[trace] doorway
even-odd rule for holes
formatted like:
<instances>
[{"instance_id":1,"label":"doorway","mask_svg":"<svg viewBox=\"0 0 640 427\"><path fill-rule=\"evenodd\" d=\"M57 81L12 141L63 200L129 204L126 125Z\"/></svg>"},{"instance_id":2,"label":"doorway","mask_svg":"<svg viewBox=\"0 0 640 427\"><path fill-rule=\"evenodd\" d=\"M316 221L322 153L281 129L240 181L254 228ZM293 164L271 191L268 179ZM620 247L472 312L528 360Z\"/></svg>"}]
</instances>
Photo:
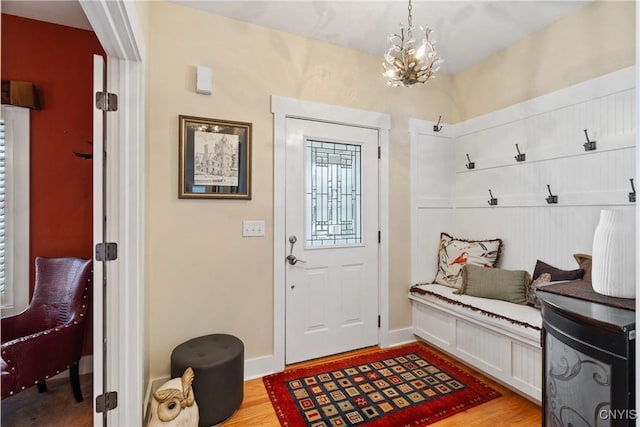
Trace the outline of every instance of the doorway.
<instances>
[{"instance_id":1,"label":"doorway","mask_svg":"<svg viewBox=\"0 0 640 427\"><path fill-rule=\"evenodd\" d=\"M286 268L286 363L289 364L378 344L377 320L379 307L378 276L378 133L376 129L292 118L286 118L286 235L290 246Z\"/></svg>"},{"instance_id":2,"label":"doorway","mask_svg":"<svg viewBox=\"0 0 640 427\"><path fill-rule=\"evenodd\" d=\"M291 363L286 357L286 325L287 291L292 290L287 284L287 268L300 268L305 263L297 263L292 266L286 258L290 253L291 245L288 239L295 234L287 234L287 198L285 194L289 180L303 180L301 176L288 177L287 169L287 129L290 124L289 119L301 119L307 122L323 122L327 124L358 128L365 128L377 134L377 141L374 162L378 168L377 217L378 226L374 239L377 243L378 233L380 242L377 246L377 283L374 291L378 296L378 302L374 343L383 347L389 344L388 267L388 156L390 117L386 114L367 111L276 96L272 96L272 111L274 118L274 293L273 356L270 360L270 370L275 371L284 370L285 363ZM303 240L296 240L303 235L296 235L293 255L304 261L301 250ZM330 136L326 142L353 142L354 138L334 137ZM323 249L305 249L304 255L307 256L307 251L322 253ZM313 132L306 134L311 136Z\"/></svg>"}]
</instances>

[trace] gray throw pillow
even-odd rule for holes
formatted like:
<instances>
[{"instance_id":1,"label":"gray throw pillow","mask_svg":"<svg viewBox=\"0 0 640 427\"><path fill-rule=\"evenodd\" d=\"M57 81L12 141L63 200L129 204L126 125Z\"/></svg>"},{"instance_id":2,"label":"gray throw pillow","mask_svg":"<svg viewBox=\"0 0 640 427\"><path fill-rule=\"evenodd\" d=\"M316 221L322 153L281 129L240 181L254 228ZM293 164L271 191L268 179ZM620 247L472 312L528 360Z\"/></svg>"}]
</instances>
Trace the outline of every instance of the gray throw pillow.
<instances>
[{"instance_id":1,"label":"gray throw pillow","mask_svg":"<svg viewBox=\"0 0 640 427\"><path fill-rule=\"evenodd\" d=\"M496 268L487 268L468 264L463 267L463 283L459 293L479 297L502 300L518 304L526 304L531 277L528 272L521 270L507 270Z\"/></svg>"}]
</instances>

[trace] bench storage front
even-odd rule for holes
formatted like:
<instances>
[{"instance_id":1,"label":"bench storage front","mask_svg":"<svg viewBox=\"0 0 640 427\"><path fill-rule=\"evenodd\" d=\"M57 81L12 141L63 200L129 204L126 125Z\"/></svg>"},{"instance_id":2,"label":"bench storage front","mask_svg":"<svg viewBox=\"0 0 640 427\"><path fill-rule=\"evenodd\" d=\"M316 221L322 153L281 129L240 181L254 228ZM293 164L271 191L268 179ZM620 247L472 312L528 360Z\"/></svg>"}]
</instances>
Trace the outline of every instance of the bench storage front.
<instances>
[{"instance_id":1,"label":"bench storage front","mask_svg":"<svg viewBox=\"0 0 640 427\"><path fill-rule=\"evenodd\" d=\"M413 321L413 333L418 337L493 378L538 404L541 402L542 375L542 359L540 338L541 322L540 311L534 307L498 300L453 294L454 288L433 284L412 286L409 297L412 301Z\"/></svg>"}]
</instances>

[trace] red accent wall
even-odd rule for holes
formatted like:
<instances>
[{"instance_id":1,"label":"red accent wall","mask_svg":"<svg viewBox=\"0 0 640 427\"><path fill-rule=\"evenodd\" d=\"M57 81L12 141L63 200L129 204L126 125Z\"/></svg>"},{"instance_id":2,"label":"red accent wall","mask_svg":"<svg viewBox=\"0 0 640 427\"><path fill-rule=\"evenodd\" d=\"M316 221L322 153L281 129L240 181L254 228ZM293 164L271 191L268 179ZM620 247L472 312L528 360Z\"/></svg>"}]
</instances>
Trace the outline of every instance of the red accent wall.
<instances>
[{"instance_id":1,"label":"red accent wall","mask_svg":"<svg viewBox=\"0 0 640 427\"><path fill-rule=\"evenodd\" d=\"M30 167L30 297L33 291L34 272L33 261L36 256L56 257L63 256L92 257L92 160L85 160L73 155L74 151L85 153L92 151L92 146L86 142L92 141L92 82L93 54L106 55L93 32L9 15L1 14L1 79L33 82L38 90L42 109L30 113L31 130Z\"/></svg>"}]
</instances>

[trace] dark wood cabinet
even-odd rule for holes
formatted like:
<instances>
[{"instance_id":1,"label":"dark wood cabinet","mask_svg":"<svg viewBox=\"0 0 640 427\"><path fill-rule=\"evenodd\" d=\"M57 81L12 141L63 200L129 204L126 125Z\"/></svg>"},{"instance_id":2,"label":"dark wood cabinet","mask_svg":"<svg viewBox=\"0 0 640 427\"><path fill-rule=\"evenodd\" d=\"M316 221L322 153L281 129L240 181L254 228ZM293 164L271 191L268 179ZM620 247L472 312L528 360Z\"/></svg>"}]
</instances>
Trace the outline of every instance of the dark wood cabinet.
<instances>
[{"instance_id":1,"label":"dark wood cabinet","mask_svg":"<svg viewBox=\"0 0 640 427\"><path fill-rule=\"evenodd\" d=\"M542 302L543 329L541 337L543 350L543 376L542 405L544 426L633 426L639 418L635 408L635 312L606 305L540 291L536 294Z\"/></svg>"}]
</instances>

